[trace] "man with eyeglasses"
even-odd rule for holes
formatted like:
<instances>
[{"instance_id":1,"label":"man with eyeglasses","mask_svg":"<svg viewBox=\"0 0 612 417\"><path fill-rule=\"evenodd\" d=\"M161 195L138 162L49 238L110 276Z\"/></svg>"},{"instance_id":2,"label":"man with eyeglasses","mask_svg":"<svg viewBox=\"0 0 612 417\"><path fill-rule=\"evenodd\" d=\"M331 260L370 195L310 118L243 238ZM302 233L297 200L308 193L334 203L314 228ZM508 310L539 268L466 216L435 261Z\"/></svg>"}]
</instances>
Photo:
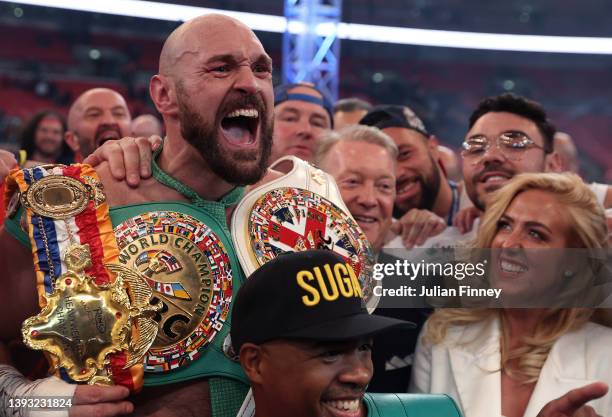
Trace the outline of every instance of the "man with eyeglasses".
<instances>
[{"instance_id":1,"label":"man with eyeglasses","mask_svg":"<svg viewBox=\"0 0 612 417\"><path fill-rule=\"evenodd\" d=\"M508 182L514 175L529 172L562 171L562 166L560 158L554 147L555 128L541 105L534 101L509 93L483 99L469 118L469 130L462 145L463 171L465 189L475 208L460 213L455 223L463 233L472 229L472 222L486 206L488 195ZM606 208L605 200L600 202ZM612 194L608 187L608 194Z\"/></svg>"},{"instance_id":2,"label":"man with eyeglasses","mask_svg":"<svg viewBox=\"0 0 612 417\"><path fill-rule=\"evenodd\" d=\"M516 174L531 172L544 172L548 163L552 170L559 170L559 157L553 150L553 141L555 129L541 106L535 102L509 93L484 99L469 118L469 130L462 145L463 171L466 191L472 202L478 209L484 210L489 194L504 185Z\"/></svg>"}]
</instances>

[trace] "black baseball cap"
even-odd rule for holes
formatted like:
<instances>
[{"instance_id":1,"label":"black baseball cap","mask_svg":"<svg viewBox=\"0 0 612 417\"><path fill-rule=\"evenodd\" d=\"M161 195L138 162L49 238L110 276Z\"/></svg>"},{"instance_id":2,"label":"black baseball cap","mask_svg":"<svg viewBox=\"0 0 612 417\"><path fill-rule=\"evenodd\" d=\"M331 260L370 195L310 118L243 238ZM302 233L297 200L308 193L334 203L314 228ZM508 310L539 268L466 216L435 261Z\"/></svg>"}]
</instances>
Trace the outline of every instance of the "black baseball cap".
<instances>
[{"instance_id":1,"label":"black baseball cap","mask_svg":"<svg viewBox=\"0 0 612 417\"><path fill-rule=\"evenodd\" d=\"M333 127L333 107L331 99L322 91L315 86L313 83L301 82L299 83L281 84L276 86L274 89L274 105L276 106L286 101L292 100L303 101L319 105L324 108L329 115L332 129ZM314 96L306 94L292 93L289 91L298 87L307 87L318 93L321 97Z\"/></svg>"},{"instance_id":2,"label":"black baseball cap","mask_svg":"<svg viewBox=\"0 0 612 417\"><path fill-rule=\"evenodd\" d=\"M360 120L359 124L376 127L381 129L392 127L399 127L414 130L422 134L428 138L431 136L421 119L417 116L413 110L406 106L394 105L380 105L375 107L371 110Z\"/></svg>"},{"instance_id":3,"label":"black baseball cap","mask_svg":"<svg viewBox=\"0 0 612 417\"><path fill-rule=\"evenodd\" d=\"M310 250L280 255L255 271L240 289L233 304L232 317L231 338L234 351L238 353L242 345L247 342L258 344L279 339L298 339L322 341L340 341L356 339L373 335L391 328L402 326L410 328L416 327L413 323L391 318L369 314L362 299L360 285L352 268L341 256L329 250Z\"/></svg>"}]
</instances>

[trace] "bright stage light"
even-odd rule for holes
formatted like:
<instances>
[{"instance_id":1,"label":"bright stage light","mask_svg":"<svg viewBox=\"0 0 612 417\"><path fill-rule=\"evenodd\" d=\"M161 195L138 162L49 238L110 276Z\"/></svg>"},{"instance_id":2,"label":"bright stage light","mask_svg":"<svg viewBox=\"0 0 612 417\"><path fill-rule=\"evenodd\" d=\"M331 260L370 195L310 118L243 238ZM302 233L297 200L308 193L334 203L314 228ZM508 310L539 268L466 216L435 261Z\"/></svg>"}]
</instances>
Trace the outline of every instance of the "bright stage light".
<instances>
[{"instance_id":1,"label":"bright stage light","mask_svg":"<svg viewBox=\"0 0 612 417\"><path fill-rule=\"evenodd\" d=\"M316 34L323 35L336 31L338 38L363 41L441 47L491 50L588 54L612 54L612 38L524 35L480 33L380 26L349 23L340 23L335 27L328 24L315 28ZM78 2L73 0L20 0L16 3L31 5L134 17L173 21L183 21L207 13L219 13L234 17L242 21L254 30L281 33L287 29L286 17L164 3L139 0L111 0ZM298 22L293 22L288 29L293 33L298 33L306 29ZM0 1L15 3L15 0L0 0Z\"/></svg>"}]
</instances>

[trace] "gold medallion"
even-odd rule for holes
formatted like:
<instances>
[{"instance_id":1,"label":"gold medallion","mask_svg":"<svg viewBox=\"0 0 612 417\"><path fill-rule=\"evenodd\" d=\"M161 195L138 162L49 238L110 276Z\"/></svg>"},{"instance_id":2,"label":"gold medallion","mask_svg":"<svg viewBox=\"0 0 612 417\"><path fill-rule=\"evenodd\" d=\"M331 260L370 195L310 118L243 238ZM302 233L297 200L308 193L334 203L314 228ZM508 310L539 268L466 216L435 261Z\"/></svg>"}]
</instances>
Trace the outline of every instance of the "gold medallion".
<instances>
[{"instance_id":1,"label":"gold medallion","mask_svg":"<svg viewBox=\"0 0 612 417\"><path fill-rule=\"evenodd\" d=\"M57 175L49 175L35 182L22 196L22 204L26 207L30 208L35 214L54 219L66 219L75 216L85 210L90 199L91 192L91 188L76 179L70 177Z\"/></svg>"},{"instance_id":2,"label":"gold medallion","mask_svg":"<svg viewBox=\"0 0 612 417\"><path fill-rule=\"evenodd\" d=\"M46 305L39 314L26 320L22 327L23 340L30 348L49 352L58 359L58 366L64 368L72 380L82 382L112 384L111 377L108 372L109 354L124 350L128 350L128 363L126 368L140 361L155 337L157 330L156 323L151 319L158 308L149 304L151 292L146 282L140 281L132 276L119 275L112 284L97 285L93 278L84 274L84 269L92 263L88 245L73 245L67 252L64 260L68 270L55 281L53 293L45 296ZM138 327L132 336L132 325Z\"/></svg>"}]
</instances>

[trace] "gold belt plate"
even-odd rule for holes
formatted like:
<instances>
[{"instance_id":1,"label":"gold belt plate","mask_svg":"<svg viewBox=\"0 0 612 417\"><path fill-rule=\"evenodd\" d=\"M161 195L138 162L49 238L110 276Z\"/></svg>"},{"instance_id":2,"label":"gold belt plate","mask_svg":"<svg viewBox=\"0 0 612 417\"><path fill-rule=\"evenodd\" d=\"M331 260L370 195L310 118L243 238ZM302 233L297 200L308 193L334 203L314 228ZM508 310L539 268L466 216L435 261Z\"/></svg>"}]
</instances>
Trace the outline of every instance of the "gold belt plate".
<instances>
[{"instance_id":1,"label":"gold belt plate","mask_svg":"<svg viewBox=\"0 0 612 417\"><path fill-rule=\"evenodd\" d=\"M101 184L93 179L88 179L88 185L76 179L61 175L49 175L37 181L29 187L27 191L22 194L21 203L38 215L58 220L70 218L75 216L84 211L90 201L93 200L98 206L104 199Z\"/></svg>"},{"instance_id":2,"label":"gold belt plate","mask_svg":"<svg viewBox=\"0 0 612 417\"><path fill-rule=\"evenodd\" d=\"M152 319L158 307L150 305L151 291L146 282L119 274L114 282L107 284L96 284L93 278L84 274L84 269L90 265L89 245L75 245L68 250L65 259L68 271L60 276L54 283L54 291L45 297L47 303L39 314L28 319L23 323L22 334L25 344L35 350L44 350L57 357L57 366L64 368L72 380L80 382L112 384L112 380L108 367L110 354L124 350L128 351L128 360L125 368L141 361L157 334L157 323ZM133 335L133 325L138 329Z\"/></svg>"}]
</instances>

